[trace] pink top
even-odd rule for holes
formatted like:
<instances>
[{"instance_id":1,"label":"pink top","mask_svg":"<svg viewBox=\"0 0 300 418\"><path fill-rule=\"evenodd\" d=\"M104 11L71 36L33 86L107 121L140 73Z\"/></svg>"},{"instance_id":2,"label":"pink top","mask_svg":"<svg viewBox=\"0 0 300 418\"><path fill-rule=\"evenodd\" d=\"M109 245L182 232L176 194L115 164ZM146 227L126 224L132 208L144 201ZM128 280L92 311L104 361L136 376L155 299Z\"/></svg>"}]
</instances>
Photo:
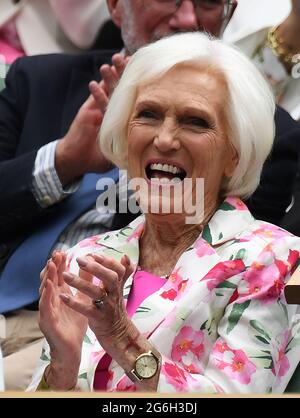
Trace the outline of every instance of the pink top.
<instances>
[{"instance_id":1,"label":"pink top","mask_svg":"<svg viewBox=\"0 0 300 418\"><path fill-rule=\"evenodd\" d=\"M126 308L129 316L132 317L136 310L145 299L150 295L154 293L160 289L167 280L144 271L138 269L133 278L133 281L130 293L128 299ZM106 391L107 382L109 377L108 370L109 365L111 361L111 357L106 353L99 362L95 372L94 385L94 390L101 391Z\"/></svg>"},{"instance_id":2,"label":"pink top","mask_svg":"<svg viewBox=\"0 0 300 418\"><path fill-rule=\"evenodd\" d=\"M25 55L25 53L22 47L15 25L13 21L11 21L4 26L4 27L0 29L0 54L5 57L5 64L11 64L18 58Z\"/></svg>"}]
</instances>

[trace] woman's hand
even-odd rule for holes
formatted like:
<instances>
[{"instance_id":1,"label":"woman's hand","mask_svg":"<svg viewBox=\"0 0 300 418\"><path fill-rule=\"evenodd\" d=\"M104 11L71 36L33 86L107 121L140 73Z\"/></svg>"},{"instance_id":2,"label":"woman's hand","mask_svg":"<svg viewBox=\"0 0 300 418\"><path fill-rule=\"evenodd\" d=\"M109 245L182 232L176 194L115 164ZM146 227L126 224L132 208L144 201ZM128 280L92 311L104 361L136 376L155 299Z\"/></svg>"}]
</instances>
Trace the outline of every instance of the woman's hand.
<instances>
[{"instance_id":1,"label":"woman's hand","mask_svg":"<svg viewBox=\"0 0 300 418\"><path fill-rule=\"evenodd\" d=\"M122 257L120 262L102 255L97 255L93 254L86 257L78 258L77 261L81 269L99 279L98 285L87 282L75 275L68 273L63 273L63 278L70 286L74 287L86 295L89 299L88 303L83 303L69 294L63 294L61 297L68 307L75 311L84 315L88 320L89 327L92 329L102 347L119 365L126 373L130 372L134 366L134 359L143 352L149 351L152 347L148 340L142 335L128 316L124 303L123 294L124 284L134 269L132 264L126 255ZM156 391L158 382L159 374L154 377L155 378L135 383L137 389L143 391Z\"/></svg>"},{"instance_id":2,"label":"woman's hand","mask_svg":"<svg viewBox=\"0 0 300 418\"><path fill-rule=\"evenodd\" d=\"M108 349L107 345L116 345L123 337L130 327L131 322L127 314L123 299L123 288L126 281L129 276L133 271L133 267L128 257L124 255L120 262L102 255L90 255L90 256L77 259L78 264L83 271L94 276L100 280L99 285L92 284L75 275L68 273L63 273L64 280L71 286L77 289L88 297L88 301L84 303L79 299L74 297L69 293L64 293L61 297L65 304L70 308L76 312L82 314L87 318L89 326L95 334L103 348ZM97 300L101 302L95 304Z\"/></svg>"},{"instance_id":3,"label":"woman's hand","mask_svg":"<svg viewBox=\"0 0 300 418\"><path fill-rule=\"evenodd\" d=\"M47 265L41 274L41 279L39 313L39 325L49 344L51 356L51 364L47 374L47 383L52 387L58 389L68 389L72 387L76 384L81 357L81 352L83 340L87 327L87 318L75 311L68 308L59 296L62 293L71 296L72 294L70 287L64 281L62 275L66 267L66 255L61 252L55 252L52 258L48 261ZM74 300L82 303L86 303L88 299L84 294L77 292ZM86 281L92 280L92 276L86 272L80 271L81 280Z\"/></svg>"}]
</instances>

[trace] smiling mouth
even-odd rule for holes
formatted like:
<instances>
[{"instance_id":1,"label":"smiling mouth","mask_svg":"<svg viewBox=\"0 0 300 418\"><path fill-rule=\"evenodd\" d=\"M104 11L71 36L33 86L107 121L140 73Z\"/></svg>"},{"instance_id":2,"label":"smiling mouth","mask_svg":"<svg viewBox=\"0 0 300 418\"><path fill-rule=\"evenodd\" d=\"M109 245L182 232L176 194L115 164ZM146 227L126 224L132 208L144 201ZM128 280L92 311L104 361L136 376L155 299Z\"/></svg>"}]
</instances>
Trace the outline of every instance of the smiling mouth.
<instances>
[{"instance_id":1,"label":"smiling mouth","mask_svg":"<svg viewBox=\"0 0 300 418\"><path fill-rule=\"evenodd\" d=\"M147 178L152 182L161 183L178 183L183 181L187 175L186 171L177 165L164 163L151 163L147 165L145 170Z\"/></svg>"}]
</instances>

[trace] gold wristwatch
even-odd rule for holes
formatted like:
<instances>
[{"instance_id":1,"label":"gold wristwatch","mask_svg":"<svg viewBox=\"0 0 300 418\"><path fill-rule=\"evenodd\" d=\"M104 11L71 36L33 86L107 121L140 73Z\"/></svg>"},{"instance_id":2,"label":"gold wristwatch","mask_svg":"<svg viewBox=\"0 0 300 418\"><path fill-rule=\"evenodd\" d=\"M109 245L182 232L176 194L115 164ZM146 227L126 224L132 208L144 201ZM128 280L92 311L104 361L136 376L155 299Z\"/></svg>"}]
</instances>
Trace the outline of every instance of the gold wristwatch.
<instances>
[{"instance_id":1,"label":"gold wristwatch","mask_svg":"<svg viewBox=\"0 0 300 418\"><path fill-rule=\"evenodd\" d=\"M145 379L149 379L155 376L158 371L160 366L161 358L160 354L153 348L151 350L138 356L135 361L134 367L131 371L127 373L128 377L134 382L141 381Z\"/></svg>"}]
</instances>

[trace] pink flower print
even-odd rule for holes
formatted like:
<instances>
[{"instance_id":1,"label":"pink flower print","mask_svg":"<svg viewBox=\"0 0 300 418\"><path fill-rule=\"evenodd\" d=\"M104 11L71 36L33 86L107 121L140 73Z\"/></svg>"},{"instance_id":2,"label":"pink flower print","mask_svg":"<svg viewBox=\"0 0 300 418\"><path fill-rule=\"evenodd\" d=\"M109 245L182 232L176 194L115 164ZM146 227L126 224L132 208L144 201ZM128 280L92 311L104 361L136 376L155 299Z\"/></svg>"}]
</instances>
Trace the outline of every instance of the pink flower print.
<instances>
[{"instance_id":1,"label":"pink flower print","mask_svg":"<svg viewBox=\"0 0 300 418\"><path fill-rule=\"evenodd\" d=\"M221 283L233 276L242 272L246 268L242 260L233 260L219 263L214 266L200 281L207 281L207 288L211 291L215 288Z\"/></svg>"},{"instance_id":2,"label":"pink flower print","mask_svg":"<svg viewBox=\"0 0 300 418\"><path fill-rule=\"evenodd\" d=\"M188 282L188 280L182 280L178 285L178 290L179 294L180 292L184 292L187 286Z\"/></svg>"},{"instance_id":3,"label":"pink flower print","mask_svg":"<svg viewBox=\"0 0 300 418\"><path fill-rule=\"evenodd\" d=\"M245 353L241 350L234 350L230 348L227 344L222 342L218 342L214 347L213 352L213 360L216 366L221 370L229 377L236 380L242 384L247 385L250 383L252 374L256 372L256 367L248 358Z\"/></svg>"},{"instance_id":4,"label":"pink flower print","mask_svg":"<svg viewBox=\"0 0 300 418\"><path fill-rule=\"evenodd\" d=\"M195 379L194 379L186 372L180 367L176 364L168 363L167 362L162 365L161 372L166 378L167 383L171 384L176 390L178 392L187 392L189 388L189 382L195 382Z\"/></svg>"},{"instance_id":5,"label":"pink flower print","mask_svg":"<svg viewBox=\"0 0 300 418\"><path fill-rule=\"evenodd\" d=\"M103 356L104 354L105 356L105 352L102 348L101 350L92 352L91 355L91 362L95 364L98 364L101 359Z\"/></svg>"},{"instance_id":6,"label":"pink flower print","mask_svg":"<svg viewBox=\"0 0 300 418\"><path fill-rule=\"evenodd\" d=\"M196 253L198 257L208 256L214 254L215 254L215 250L212 247L208 242L204 240L200 237L194 244L194 248L196 249Z\"/></svg>"},{"instance_id":7,"label":"pink flower print","mask_svg":"<svg viewBox=\"0 0 300 418\"><path fill-rule=\"evenodd\" d=\"M107 372L108 376L107 379L107 385L111 385L112 379L113 381L114 372L112 370L108 370Z\"/></svg>"},{"instance_id":8,"label":"pink flower print","mask_svg":"<svg viewBox=\"0 0 300 418\"><path fill-rule=\"evenodd\" d=\"M165 299L168 299L174 301L177 295L177 292L173 289L169 289L169 290L162 292L160 296Z\"/></svg>"},{"instance_id":9,"label":"pink flower print","mask_svg":"<svg viewBox=\"0 0 300 418\"><path fill-rule=\"evenodd\" d=\"M174 298L181 297L187 288L189 283L189 279L183 279L183 278L179 273L179 269L176 269L170 276L168 280L164 286L163 287L163 292L159 295L165 299L174 300L176 299Z\"/></svg>"},{"instance_id":10,"label":"pink flower print","mask_svg":"<svg viewBox=\"0 0 300 418\"><path fill-rule=\"evenodd\" d=\"M136 387L132 381L126 376L124 376L118 383L115 390L113 391L124 392L134 392L137 390Z\"/></svg>"},{"instance_id":11,"label":"pink flower print","mask_svg":"<svg viewBox=\"0 0 300 418\"><path fill-rule=\"evenodd\" d=\"M202 367L199 367L199 363L204 353L204 335L203 331L197 331L192 328L188 326L184 326L176 337L173 342L171 356L172 360L176 361L181 363L186 370L191 373L200 373L203 371Z\"/></svg>"},{"instance_id":12,"label":"pink flower print","mask_svg":"<svg viewBox=\"0 0 300 418\"><path fill-rule=\"evenodd\" d=\"M144 224L142 223L135 228L127 239L127 242L129 242L133 239L139 239L141 236L143 232L144 228Z\"/></svg>"},{"instance_id":13,"label":"pink flower print","mask_svg":"<svg viewBox=\"0 0 300 418\"><path fill-rule=\"evenodd\" d=\"M286 351L289 341L290 335L290 331L288 330L283 334L282 339L283 340L278 351L278 357L274 363L272 370L272 371L274 375L278 375L280 378L286 375L286 374L290 368L290 364L288 359L286 355Z\"/></svg>"},{"instance_id":14,"label":"pink flower print","mask_svg":"<svg viewBox=\"0 0 300 418\"><path fill-rule=\"evenodd\" d=\"M254 231L253 234L268 238L278 239L287 238L285 237L290 236L292 235L288 232L274 225L267 223L265 223L260 226L260 228Z\"/></svg>"},{"instance_id":15,"label":"pink flower print","mask_svg":"<svg viewBox=\"0 0 300 418\"><path fill-rule=\"evenodd\" d=\"M217 341L217 342L214 347L214 352L223 354L227 351L230 351L230 349L226 342L221 341Z\"/></svg>"},{"instance_id":16,"label":"pink flower print","mask_svg":"<svg viewBox=\"0 0 300 418\"><path fill-rule=\"evenodd\" d=\"M299 259L299 251L293 250L291 250L289 251L288 262L290 269L292 269L296 266Z\"/></svg>"},{"instance_id":17,"label":"pink flower print","mask_svg":"<svg viewBox=\"0 0 300 418\"><path fill-rule=\"evenodd\" d=\"M178 285L183 281L184 281L183 277L179 274L179 269L176 269L176 270L172 272L168 280L168 284L174 288L177 287L178 289Z\"/></svg>"},{"instance_id":18,"label":"pink flower print","mask_svg":"<svg viewBox=\"0 0 300 418\"><path fill-rule=\"evenodd\" d=\"M93 247L97 246L98 248L102 247L102 245L96 242L102 237L100 235L96 235L85 239L79 242L79 244L78 244L80 248Z\"/></svg>"},{"instance_id":19,"label":"pink flower print","mask_svg":"<svg viewBox=\"0 0 300 418\"><path fill-rule=\"evenodd\" d=\"M229 204L237 209L237 210L242 211L248 211L248 209L246 205L238 198L231 196L230 196L225 199L225 202L229 203Z\"/></svg>"},{"instance_id":20,"label":"pink flower print","mask_svg":"<svg viewBox=\"0 0 300 418\"><path fill-rule=\"evenodd\" d=\"M266 223L262 224L260 227L252 232L248 235L247 236L243 236L239 241L239 242L250 241L254 236L258 236L264 238L278 240L276 241L281 240L291 235L290 233L274 225Z\"/></svg>"},{"instance_id":21,"label":"pink flower print","mask_svg":"<svg viewBox=\"0 0 300 418\"><path fill-rule=\"evenodd\" d=\"M241 350L236 350L234 356L233 361L231 367L231 373L230 373L232 378L237 380L241 383L246 385L250 383L252 374L256 372L256 366L250 361L249 360L245 353Z\"/></svg>"},{"instance_id":22,"label":"pink flower print","mask_svg":"<svg viewBox=\"0 0 300 418\"><path fill-rule=\"evenodd\" d=\"M264 265L257 263L253 263L248 271L245 273L244 278L246 284L246 288L244 292L240 288L240 294L239 303L242 303L249 299L260 299L265 304L270 304L276 302L282 293L284 286L284 277L281 273L286 271L286 266L284 266L280 260L277 260L269 265Z\"/></svg>"}]
</instances>

